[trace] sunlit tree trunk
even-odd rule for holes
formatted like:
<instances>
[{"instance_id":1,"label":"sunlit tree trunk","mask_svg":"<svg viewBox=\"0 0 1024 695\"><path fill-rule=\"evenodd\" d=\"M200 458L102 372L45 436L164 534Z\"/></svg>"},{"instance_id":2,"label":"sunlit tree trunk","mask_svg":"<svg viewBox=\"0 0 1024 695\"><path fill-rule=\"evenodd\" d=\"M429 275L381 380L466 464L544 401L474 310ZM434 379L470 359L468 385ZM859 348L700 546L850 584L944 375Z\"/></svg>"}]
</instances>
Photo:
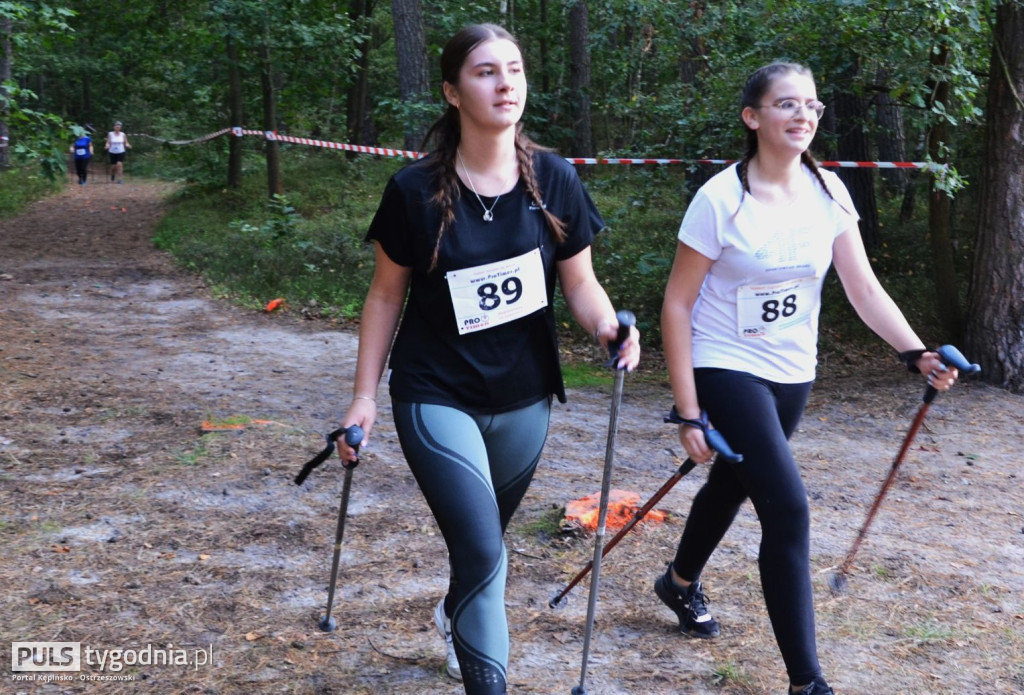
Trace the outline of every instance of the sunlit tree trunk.
<instances>
[{"instance_id":1,"label":"sunlit tree trunk","mask_svg":"<svg viewBox=\"0 0 1024 695\"><path fill-rule=\"evenodd\" d=\"M987 110L987 126L980 206L967 320L967 355L982 366L982 378L1018 393L1024 392L1024 236L1024 78L1024 5L1008 1L997 9L993 40Z\"/></svg>"}]
</instances>

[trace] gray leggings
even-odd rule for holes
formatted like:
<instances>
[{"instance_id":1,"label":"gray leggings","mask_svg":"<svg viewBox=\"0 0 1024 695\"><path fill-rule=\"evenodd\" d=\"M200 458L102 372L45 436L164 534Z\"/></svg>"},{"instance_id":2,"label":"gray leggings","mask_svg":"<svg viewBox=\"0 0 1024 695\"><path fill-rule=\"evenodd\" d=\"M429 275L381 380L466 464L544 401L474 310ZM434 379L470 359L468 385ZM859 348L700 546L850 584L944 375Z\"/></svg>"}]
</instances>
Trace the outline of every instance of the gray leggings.
<instances>
[{"instance_id":1,"label":"gray leggings","mask_svg":"<svg viewBox=\"0 0 1024 695\"><path fill-rule=\"evenodd\" d=\"M493 695L505 693L509 642L504 600L507 562L503 534L532 479L546 439L550 415L549 398L521 409L494 415L472 415L448 406L393 402L394 419L402 450L447 544L451 568L450 583L444 607L452 622L453 641L467 695Z\"/></svg>"}]
</instances>

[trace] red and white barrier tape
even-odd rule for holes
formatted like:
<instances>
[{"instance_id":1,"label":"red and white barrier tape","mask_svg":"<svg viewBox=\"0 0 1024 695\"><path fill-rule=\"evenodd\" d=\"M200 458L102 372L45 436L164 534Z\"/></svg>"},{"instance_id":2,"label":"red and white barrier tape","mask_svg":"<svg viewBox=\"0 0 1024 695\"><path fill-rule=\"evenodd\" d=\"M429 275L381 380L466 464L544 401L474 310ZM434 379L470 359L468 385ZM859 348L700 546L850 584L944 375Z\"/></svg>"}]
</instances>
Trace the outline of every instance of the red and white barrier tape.
<instances>
[{"instance_id":1,"label":"red and white barrier tape","mask_svg":"<svg viewBox=\"0 0 1024 695\"><path fill-rule=\"evenodd\" d=\"M424 157L426 153L397 149L348 144L322 140L282 135L274 131L253 130L236 127L221 130L193 140L165 140L147 135L132 135L136 137L146 137L158 140L167 144L182 145L205 142L229 133L237 137L248 136L257 136L268 140L383 156L416 159ZM572 164L585 165L638 165L705 164L728 165L738 161L733 159L632 158L576 158L566 157L566 161ZM928 162L840 161L819 161L820 166L831 168L910 169L919 169L934 172L946 170L947 165Z\"/></svg>"}]
</instances>

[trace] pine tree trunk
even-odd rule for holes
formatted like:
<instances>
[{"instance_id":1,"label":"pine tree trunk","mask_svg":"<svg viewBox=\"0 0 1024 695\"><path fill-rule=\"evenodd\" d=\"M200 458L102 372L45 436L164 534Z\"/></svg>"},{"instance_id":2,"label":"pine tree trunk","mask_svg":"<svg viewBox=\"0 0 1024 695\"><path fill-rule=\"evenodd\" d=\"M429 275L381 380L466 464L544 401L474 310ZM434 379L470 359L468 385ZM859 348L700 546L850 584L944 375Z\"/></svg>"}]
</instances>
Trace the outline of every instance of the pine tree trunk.
<instances>
[{"instance_id":1,"label":"pine tree trunk","mask_svg":"<svg viewBox=\"0 0 1024 695\"><path fill-rule=\"evenodd\" d=\"M228 102L230 123L228 127L244 127L242 84L239 65L237 46L231 37L227 35L225 48L227 61L229 87ZM229 188L241 188L243 175L243 155L242 138L231 135L229 139L229 154L227 184Z\"/></svg>"},{"instance_id":2,"label":"pine tree trunk","mask_svg":"<svg viewBox=\"0 0 1024 695\"><path fill-rule=\"evenodd\" d=\"M588 13L586 2L579 0L571 7L569 16L570 50L570 90L573 100L573 157L593 157L595 152L589 93L591 75L590 70Z\"/></svg>"},{"instance_id":3,"label":"pine tree trunk","mask_svg":"<svg viewBox=\"0 0 1024 695\"><path fill-rule=\"evenodd\" d=\"M372 13L373 0L353 0L348 11L349 18L355 26L360 28L362 36L357 45L358 57L356 75L348 94L347 105L347 123L348 139L350 143L366 145L374 144L367 135L367 129L369 58L371 42L368 36L370 20Z\"/></svg>"},{"instance_id":4,"label":"pine tree trunk","mask_svg":"<svg viewBox=\"0 0 1024 695\"><path fill-rule=\"evenodd\" d=\"M889 93L889 77L884 69L879 68L876 74L876 80L881 88L876 99L875 120L879 130L876 140L879 160L884 161L906 161L906 141L902 107L892 99ZM879 172L881 177L893 190L903 193L909 181L908 171L904 169L883 169Z\"/></svg>"},{"instance_id":5,"label":"pine tree trunk","mask_svg":"<svg viewBox=\"0 0 1024 695\"><path fill-rule=\"evenodd\" d=\"M426 56L427 52L422 8L420 0L392 0L392 10L397 58L399 93L403 103L413 106L429 99L429 82ZM421 145L429 125L414 111L407 119L404 128L404 147L408 150L415 150Z\"/></svg>"},{"instance_id":6,"label":"pine tree trunk","mask_svg":"<svg viewBox=\"0 0 1024 695\"><path fill-rule=\"evenodd\" d=\"M963 332L963 315L959 297L951 230L951 200L947 194L933 186L929 198L929 230L935 287L938 304L937 310L945 335L952 340L959 340ZM945 119L938 118L928 133L928 148L931 159L937 163L946 161L941 151L943 143L949 142L948 123ZM935 85L931 93L933 103L949 104L950 86L946 80ZM932 66L939 69L948 59L948 50L944 47L931 55Z\"/></svg>"},{"instance_id":7,"label":"pine tree trunk","mask_svg":"<svg viewBox=\"0 0 1024 695\"><path fill-rule=\"evenodd\" d=\"M10 167L9 129L8 127L9 109L6 105L6 90L2 85L11 78L13 55L10 38L12 31L12 19L3 16L0 20L0 100L4 105L0 110L0 168L5 169Z\"/></svg>"},{"instance_id":8,"label":"pine tree trunk","mask_svg":"<svg viewBox=\"0 0 1024 695\"><path fill-rule=\"evenodd\" d=\"M1024 280L1024 142L1020 135L1024 130L1024 6L1009 1L996 10L987 110L987 128L978 225L968 311L966 351L968 356L982 366L982 379L1024 394Z\"/></svg>"},{"instance_id":9,"label":"pine tree trunk","mask_svg":"<svg viewBox=\"0 0 1024 695\"><path fill-rule=\"evenodd\" d=\"M268 133L276 133L276 99L273 85L271 60L269 47L265 43L260 49L262 62L261 77L261 84L263 99L263 123L264 131ZM268 137L265 144L268 190L270 197L283 194L283 187L280 174L279 143L272 137Z\"/></svg>"},{"instance_id":10,"label":"pine tree trunk","mask_svg":"<svg viewBox=\"0 0 1024 695\"><path fill-rule=\"evenodd\" d=\"M863 126L866 110L864 98L846 91L840 91L835 97L836 122L839 129L838 146L838 159L849 161L866 161L871 159L870 142ZM874 173L871 169L851 168L843 168L837 173L849 191L860 218L860 230L865 246L869 250L878 248L881 242L879 233L877 207L874 186ZM846 81L851 84L855 75L845 75Z\"/></svg>"}]
</instances>

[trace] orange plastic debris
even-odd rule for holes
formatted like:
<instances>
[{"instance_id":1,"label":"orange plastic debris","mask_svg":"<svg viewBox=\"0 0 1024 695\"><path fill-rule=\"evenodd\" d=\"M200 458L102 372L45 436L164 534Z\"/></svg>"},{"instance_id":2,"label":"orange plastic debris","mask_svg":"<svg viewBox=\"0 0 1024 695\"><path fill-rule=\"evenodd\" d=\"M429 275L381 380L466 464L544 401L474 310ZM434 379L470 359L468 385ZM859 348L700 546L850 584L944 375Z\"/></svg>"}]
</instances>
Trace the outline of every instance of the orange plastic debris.
<instances>
[{"instance_id":1,"label":"orange plastic debris","mask_svg":"<svg viewBox=\"0 0 1024 695\"><path fill-rule=\"evenodd\" d=\"M265 311L269 313L279 308L284 302L284 298L277 298L270 301L265 307Z\"/></svg>"},{"instance_id":2,"label":"orange plastic debris","mask_svg":"<svg viewBox=\"0 0 1024 695\"><path fill-rule=\"evenodd\" d=\"M262 419L250 419L246 422L240 423L218 422L208 420L204 420L201 425L202 432L231 431L243 430L252 426L261 426L274 425L288 427L283 423Z\"/></svg>"},{"instance_id":3,"label":"orange plastic debris","mask_svg":"<svg viewBox=\"0 0 1024 695\"><path fill-rule=\"evenodd\" d=\"M609 499L606 520L606 529L614 531L620 529L632 520L641 505L638 493L612 489L609 493ZM599 514L600 494L593 494L570 502L566 506L564 522L567 526L580 528L591 531L596 530ZM665 512L652 508L644 518L642 522L662 522L666 516Z\"/></svg>"}]
</instances>

